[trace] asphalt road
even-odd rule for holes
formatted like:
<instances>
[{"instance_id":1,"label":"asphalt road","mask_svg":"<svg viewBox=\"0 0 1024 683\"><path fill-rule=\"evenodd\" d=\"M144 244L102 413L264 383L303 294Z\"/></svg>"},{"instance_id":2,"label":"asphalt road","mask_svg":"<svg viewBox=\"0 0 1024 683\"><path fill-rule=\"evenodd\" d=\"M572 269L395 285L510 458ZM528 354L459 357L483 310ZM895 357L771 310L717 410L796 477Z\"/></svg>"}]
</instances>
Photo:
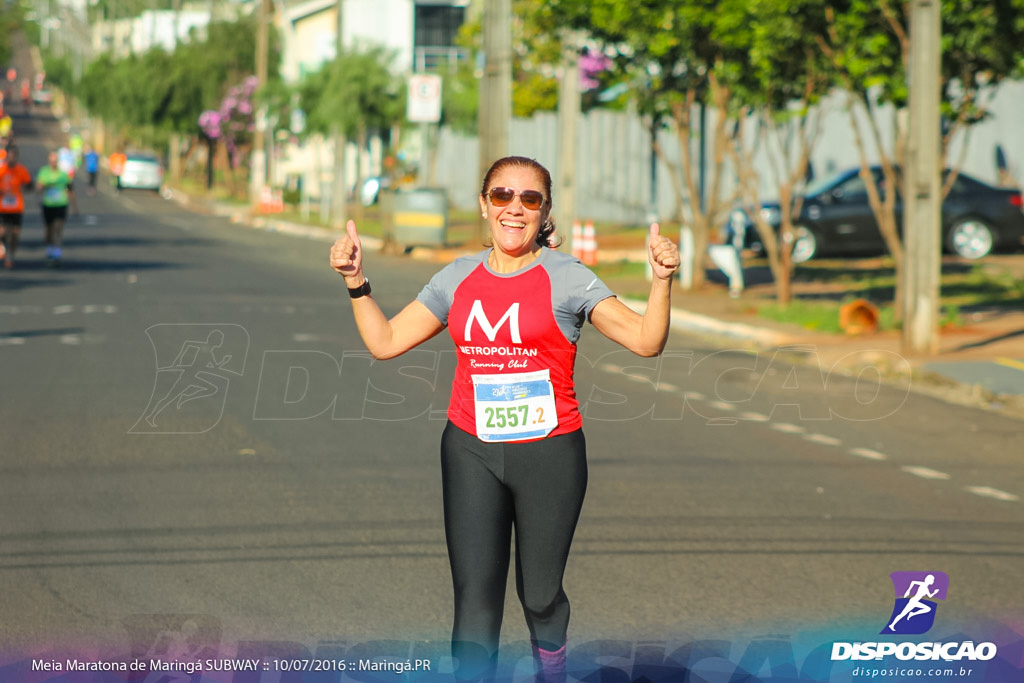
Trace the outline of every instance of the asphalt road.
<instances>
[{"instance_id":1,"label":"asphalt road","mask_svg":"<svg viewBox=\"0 0 1024 683\"><path fill-rule=\"evenodd\" d=\"M29 655L44 657L70 649L169 655L168 633L226 657L249 654L439 656L449 632L451 593L441 517L438 443L451 373L452 345L444 334L394 362L370 363L356 334L342 282L328 267L326 243L250 229L186 211L152 193L112 193L79 196L81 214L68 225L63 269L44 268L39 214L29 212L16 270L0 273L0 410L5 422L0 453L0 651L0 680L19 680ZM764 355L717 349L675 333L662 359L633 358L587 327L581 344L577 378L589 447L590 485L565 581L572 605L571 656L634 664L682 644L715 640L734 664L758 644L875 640L893 609L893 571L943 571L951 582L932 635L1019 642L1024 576L1024 440L1019 421L879 385L870 377L832 377ZM367 266L381 307L394 313L415 295L438 266L370 253ZM528 666L527 633L510 584L503 639L516 672ZM42 162L45 127L24 121L23 158L34 172ZM280 672L264 670L263 680L280 680Z\"/></svg>"}]
</instances>

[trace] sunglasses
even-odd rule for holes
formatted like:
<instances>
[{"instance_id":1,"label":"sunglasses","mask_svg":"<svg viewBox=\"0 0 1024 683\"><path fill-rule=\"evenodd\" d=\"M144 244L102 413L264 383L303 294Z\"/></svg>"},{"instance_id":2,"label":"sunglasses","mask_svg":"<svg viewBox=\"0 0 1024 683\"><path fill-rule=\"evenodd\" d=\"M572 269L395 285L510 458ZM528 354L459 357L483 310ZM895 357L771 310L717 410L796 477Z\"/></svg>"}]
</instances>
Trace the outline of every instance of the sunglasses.
<instances>
[{"instance_id":1,"label":"sunglasses","mask_svg":"<svg viewBox=\"0 0 1024 683\"><path fill-rule=\"evenodd\" d=\"M503 187L496 187L489 190L487 195L492 205L499 208L507 206L512 202L514 198L518 195L524 208L531 210L538 210L544 203L544 196L540 191L528 190L517 191L511 188Z\"/></svg>"}]
</instances>

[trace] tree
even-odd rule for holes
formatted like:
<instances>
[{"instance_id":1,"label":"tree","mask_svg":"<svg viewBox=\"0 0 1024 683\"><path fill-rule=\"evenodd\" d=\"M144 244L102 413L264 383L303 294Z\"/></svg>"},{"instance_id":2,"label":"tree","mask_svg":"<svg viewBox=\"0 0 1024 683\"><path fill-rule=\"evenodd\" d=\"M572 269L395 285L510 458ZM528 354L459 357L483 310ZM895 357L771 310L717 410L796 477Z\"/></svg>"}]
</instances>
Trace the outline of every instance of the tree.
<instances>
[{"instance_id":1,"label":"tree","mask_svg":"<svg viewBox=\"0 0 1024 683\"><path fill-rule=\"evenodd\" d=\"M792 249L796 241L793 219L800 214L803 188L809 166L810 154L817 137L820 112L816 107L832 85L830 69L813 38L823 29L824 10L819 0L725 0L719 7L716 34L722 42L749 55L749 61L719 69L718 78L728 80L733 94L733 115L736 119L730 154L736 169L741 198L764 244L779 303L785 306L792 297L790 284L793 270ZM779 204L779 231L764 217L758 188L761 183L754 164L758 157L769 170L771 186L775 188Z\"/></svg>"},{"instance_id":2,"label":"tree","mask_svg":"<svg viewBox=\"0 0 1024 683\"><path fill-rule=\"evenodd\" d=\"M676 218L692 230L694 241L693 287L700 287L704 281L703 256L709 241L710 230L724 213L730 202L720 196L729 137L727 112L732 95L729 80L716 77L717 70L743 62L744 51L720 40L715 31L719 3L713 0L648 0L626 3L615 0L552 0L537 11L547 25L583 31L602 44L606 55L612 58L618 75L629 83L639 110L646 118L651 131L654 150L669 171L676 200ZM706 187L694 156L694 133L704 127L693 117L705 107L715 111L714 130L697 141L698 146L713 142L709 179ZM680 151L680 169L670 165L654 134L666 120L673 122Z\"/></svg>"},{"instance_id":3,"label":"tree","mask_svg":"<svg viewBox=\"0 0 1024 683\"><path fill-rule=\"evenodd\" d=\"M4 2L0 9L0 64L9 65L13 49L12 40L14 35L36 25L24 20L25 9L17 2Z\"/></svg>"},{"instance_id":4,"label":"tree","mask_svg":"<svg viewBox=\"0 0 1024 683\"><path fill-rule=\"evenodd\" d=\"M546 0L513 0L512 35L513 60L512 71L513 77L512 108L514 117L527 118L539 111L556 111L558 98L557 68L563 52L562 37L546 11ZM460 64L454 73L445 73L445 91L443 96L442 125L448 125L459 132L476 133L480 74L476 66ZM482 34L481 17L477 16L465 22L460 29L456 44L474 53L482 51Z\"/></svg>"},{"instance_id":5,"label":"tree","mask_svg":"<svg viewBox=\"0 0 1024 683\"><path fill-rule=\"evenodd\" d=\"M840 84L849 94L849 112L870 204L881 232L894 261L896 276L895 310L897 319L901 319L904 284L904 251L896 215L897 188L901 187L900 170L904 161L907 129L900 119L908 100L907 67L910 51L908 6L895 0L836 0L826 7L826 29L816 37L823 52L837 69ZM942 111L944 134L942 140L943 167L950 169L943 186L943 198L947 194L959 170L960 160L950 160L951 143L959 134L966 150L970 128L988 115L987 104L1001 81L1018 71L1024 54L1024 0L942 0ZM878 121L883 115L891 116L895 139L890 142L883 138ZM869 168L869 146L880 161L883 183L882 187Z\"/></svg>"},{"instance_id":6,"label":"tree","mask_svg":"<svg viewBox=\"0 0 1024 683\"><path fill-rule=\"evenodd\" d=\"M207 28L205 40L182 43L171 54L158 47L141 54L117 60L107 52L88 65L79 86L79 94L90 113L120 131L121 136L143 140L147 144L162 146L173 136L184 134L190 137L189 150L194 149L200 134L199 115L206 110L219 110L231 88L241 86L255 71L256 22L253 17L247 17L235 22L213 22ZM280 53L272 47L277 43L276 35L270 34L269 73L277 74ZM248 151L248 141L243 136L236 138L235 163Z\"/></svg>"},{"instance_id":7,"label":"tree","mask_svg":"<svg viewBox=\"0 0 1024 683\"><path fill-rule=\"evenodd\" d=\"M254 129L255 106L253 102L255 92L260 83L255 76L249 76L240 83L230 88L217 110L206 110L200 114L197 121L208 142L208 175L207 186L212 184L211 166L209 160L212 159L217 142L222 142L228 161L228 169L233 173L241 161L241 149L251 145L251 135Z\"/></svg>"},{"instance_id":8,"label":"tree","mask_svg":"<svg viewBox=\"0 0 1024 683\"><path fill-rule=\"evenodd\" d=\"M376 129L386 130L401 121L404 115L405 99L404 82L393 73L394 54L380 47L364 49L357 48L343 52L333 60L322 65L321 69L305 77L298 86L300 106L306 113L306 133L328 135L335 125L339 126L345 140L353 139L357 141L361 161L367 142L369 131ZM356 220L361 220L362 203L355 202ZM362 176L356 178L356 187L360 187ZM361 170L362 163L358 163L356 168Z\"/></svg>"}]
</instances>

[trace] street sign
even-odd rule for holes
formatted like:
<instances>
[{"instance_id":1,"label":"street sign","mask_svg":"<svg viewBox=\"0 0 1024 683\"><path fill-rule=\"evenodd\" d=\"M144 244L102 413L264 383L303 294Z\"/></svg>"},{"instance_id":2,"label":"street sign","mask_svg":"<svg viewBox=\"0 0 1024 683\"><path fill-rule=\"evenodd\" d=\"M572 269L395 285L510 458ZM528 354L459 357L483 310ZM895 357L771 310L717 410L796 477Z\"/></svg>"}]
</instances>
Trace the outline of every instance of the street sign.
<instances>
[{"instance_id":1,"label":"street sign","mask_svg":"<svg viewBox=\"0 0 1024 683\"><path fill-rule=\"evenodd\" d=\"M414 123L439 123L441 116L441 94L442 80L439 75L431 74L416 74L409 77L407 105L407 119Z\"/></svg>"}]
</instances>

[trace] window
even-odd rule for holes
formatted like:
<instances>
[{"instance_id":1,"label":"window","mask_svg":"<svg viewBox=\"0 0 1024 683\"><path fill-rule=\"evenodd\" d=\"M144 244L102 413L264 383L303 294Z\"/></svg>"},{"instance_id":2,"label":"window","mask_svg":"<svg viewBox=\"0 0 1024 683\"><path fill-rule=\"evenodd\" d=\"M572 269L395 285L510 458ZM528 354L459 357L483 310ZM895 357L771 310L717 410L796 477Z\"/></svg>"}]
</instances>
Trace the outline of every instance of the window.
<instances>
[{"instance_id":1,"label":"window","mask_svg":"<svg viewBox=\"0 0 1024 683\"><path fill-rule=\"evenodd\" d=\"M459 30L465 19L466 8L448 5L435 5L417 4L415 8L414 41L414 48L433 47L450 47L455 45L455 40Z\"/></svg>"},{"instance_id":2,"label":"window","mask_svg":"<svg viewBox=\"0 0 1024 683\"><path fill-rule=\"evenodd\" d=\"M866 196L866 186L862 178L858 175L855 175L838 186L833 191L833 195L837 201L863 201Z\"/></svg>"}]
</instances>

